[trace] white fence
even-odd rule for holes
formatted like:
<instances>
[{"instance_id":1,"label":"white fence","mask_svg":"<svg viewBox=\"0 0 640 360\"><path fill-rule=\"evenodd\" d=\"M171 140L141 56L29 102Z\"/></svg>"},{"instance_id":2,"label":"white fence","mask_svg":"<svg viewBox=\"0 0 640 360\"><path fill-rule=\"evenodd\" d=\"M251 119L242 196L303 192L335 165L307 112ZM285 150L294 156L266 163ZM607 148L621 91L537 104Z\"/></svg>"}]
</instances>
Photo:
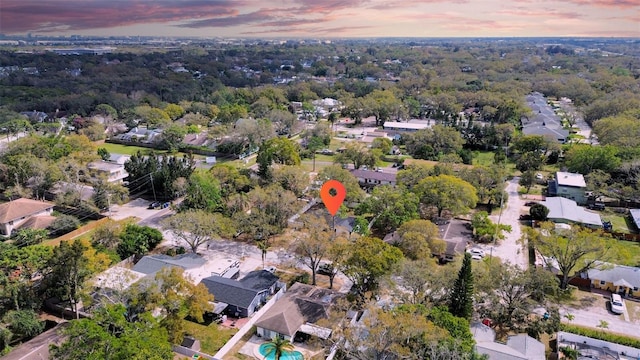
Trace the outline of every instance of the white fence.
<instances>
[{"instance_id":1,"label":"white fence","mask_svg":"<svg viewBox=\"0 0 640 360\"><path fill-rule=\"evenodd\" d=\"M558 342L560 347L560 343L567 342L573 343L584 344L594 347L601 348L614 351L622 355L630 357L636 357L640 360L640 349L613 343L588 337L570 333L566 332L558 332Z\"/></svg>"},{"instance_id":2,"label":"white fence","mask_svg":"<svg viewBox=\"0 0 640 360\"><path fill-rule=\"evenodd\" d=\"M255 323L264 313L268 311L273 304L285 294L286 287L281 288L258 312L254 313L250 320L220 349L214 356L215 359L221 359L241 340L243 336L249 332Z\"/></svg>"}]
</instances>

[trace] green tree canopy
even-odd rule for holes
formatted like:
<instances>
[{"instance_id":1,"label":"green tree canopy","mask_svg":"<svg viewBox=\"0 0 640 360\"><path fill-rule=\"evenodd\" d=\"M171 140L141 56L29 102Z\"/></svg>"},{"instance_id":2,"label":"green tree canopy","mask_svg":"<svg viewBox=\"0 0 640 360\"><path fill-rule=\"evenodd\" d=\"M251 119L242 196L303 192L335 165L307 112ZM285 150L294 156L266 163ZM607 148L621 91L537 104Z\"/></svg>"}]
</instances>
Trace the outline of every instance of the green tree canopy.
<instances>
[{"instance_id":1,"label":"green tree canopy","mask_svg":"<svg viewBox=\"0 0 640 360\"><path fill-rule=\"evenodd\" d=\"M399 263L403 256L401 251L377 238L371 237L361 237L349 244L348 256L342 265L342 270L347 277L353 282L353 288L360 299L364 299L364 295L368 291L377 289L379 282L382 277L391 273L395 266Z\"/></svg>"},{"instance_id":2,"label":"green tree canopy","mask_svg":"<svg viewBox=\"0 0 640 360\"><path fill-rule=\"evenodd\" d=\"M434 254L438 255L443 254L446 249L446 243L440 237L440 233L438 227L429 220L420 220L416 219L405 222L398 228L397 233L399 240L398 246L406 257L412 260L427 259Z\"/></svg>"},{"instance_id":3,"label":"green tree canopy","mask_svg":"<svg viewBox=\"0 0 640 360\"><path fill-rule=\"evenodd\" d=\"M394 187L387 185L375 187L370 196L364 199L356 210L356 214L370 214L373 218L373 226L379 230L385 232L391 231L406 222L419 217L418 208L418 199L410 194L404 187Z\"/></svg>"},{"instance_id":4,"label":"green tree canopy","mask_svg":"<svg viewBox=\"0 0 640 360\"><path fill-rule=\"evenodd\" d=\"M79 311L77 306L81 298L81 292L84 281L91 275L88 260L84 253L87 249L81 241L62 241L59 246L55 247L52 255L48 262L49 272L44 278L49 285L49 290L63 301L69 303L71 308L76 314L76 318L79 318Z\"/></svg>"},{"instance_id":5,"label":"green tree canopy","mask_svg":"<svg viewBox=\"0 0 640 360\"><path fill-rule=\"evenodd\" d=\"M143 309L142 313L153 310L158 307L164 312L165 316L160 323L169 333L169 340L175 344L180 344L184 336L184 330L183 321L186 316L190 316L199 322L203 322L203 314L208 311L214 311L211 303L214 299L204 284L194 285L190 279L184 277L184 270L176 267L170 267L157 272L154 279L136 283L131 291L132 297L129 311Z\"/></svg>"},{"instance_id":6,"label":"green tree canopy","mask_svg":"<svg viewBox=\"0 0 640 360\"><path fill-rule=\"evenodd\" d=\"M454 154L458 153L462 148L464 144L464 140L459 131L452 127L448 127L440 125L434 125L433 127L421 130L407 135L403 137L406 145L407 152L416 158L431 160L438 160L441 155Z\"/></svg>"},{"instance_id":7,"label":"green tree canopy","mask_svg":"<svg viewBox=\"0 0 640 360\"><path fill-rule=\"evenodd\" d=\"M117 248L118 255L123 259L125 259L132 255L143 255L152 250L161 242L163 238L162 234L159 230L146 226L141 226L131 223L126 225L122 232L120 232L120 242Z\"/></svg>"},{"instance_id":8,"label":"green tree canopy","mask_svg":"<svg viewBox=\"0 0 640 360\"><path fill-rule=\"evenodd\" d=\"M334 162L344 165L353 164L355 170L363 166L374 167L378 161L375 153L363 144L358 142L348 142L343 151L335 156Z\"/></svg>"},{"instance_id":9,"label":"green tree canopy","mask_svg":"<svg viewBox=\"0 0 640 360\"><path fill-rule=\"evenodd\" d=\"M270 168L273 163L287 165L299 165L301 161L297 144L286 138L278 137L265 141L261 146L257 156L257 162L259 165L259 175L264 179L270 179L272 174Z\"/></svg>"},{"instance_id":10,"label":"green tree canopy","mask_svg":"<svg viewBox=\"0 0 640 360\"><path fill-rule=\"evenodd\" d=\"M184 199L180 209L185 209L204 210L210 212L220 211L224 209L224 204L222 198L220 185L218 180L211 171L194 171L189 178Z\"/></svg>"},{"instance_id":11,"label":"green tree canopy","mask_svg":"<svg viewBox=\"0 0 640 360\"><path fill-rule=\"evenodd\" d=\"M187 211L178 213L171 216L163 221L163 226L172 232L174 236L188 245L188 246L193 253L197 253L200 246L205 244L211 240L223 238L230 238L235 232L232 221L219 213L213 213L202 210L189 210Z\"/></svg>"},{"instance_id":12,"label":"green tree canopy","mask_svg":"<svg viewBox=\"0 0 640 360\"><path fill-rule=\"evenodd\" d=\"M464 259L456 280L451 291L449 301L449 310L453 315L470 320L472 316L473 312L474 280L471 265L471 255L467 252L465 252Z\"/></svg>"},{"instance_id":13,"label":"green tree canopy","mask_svg":"<svg viewBox=\"0 0 640 360\"><path fill-rule=\"evenodd\" d=\"M73 360L77 359L98 360L110 359L119 360L141 360L145 359L170 360L174 358L166 329L162 328L149 312L141 314L136 322L129 322L125 317L126 310L124 305L118 304L99 308L94 311L94 317L77 320L70 323L62 332L66 336L64 341L59 345L51 344L50 349L52 358L56 360Z\"/></svg>"},{"instance_id":14,"label":"green tree canopy","mask_svg":"<svg viewBox=\"0 0 640 360\"><path fill-rule=\"evenodd\" d=\"M621 160L616 156L618 152L617 148L609 145L601 146L582 145L576 144L569 149L565 154L565 163L569 171L579 173L585 175L594 170L601 170L605 172L610 172L620 166Z\"/></svg>"},{"instance_id":15,"label":"green tree canopy","mask_svg":"<svg viewBox=\"0 0 640 360\"><path fill-rule=\"evenodd\" d=\"M454 215L466 212L471 208L475 207L478 200L476 193L476 189L469 183L454 176L448 175L441 175L437 176L429 176L420 181L412 191L420 198L421 203L427 206L432 206L436 208L438 217L441 217L443 210L448 210Z\"/></svg>"},{"instance_id":16,"label":"green tree canopy","mask_svg":"<svg viewBox=\"0 0 640 360\"><path fill-rule=\"evenodd\" d=\"M553 228L553 224L543 224L544 232L530 233L524 233L529 244L550 262L546 265L557 267L562 277L560 285L561 289L566 289L570 280L574 277L590 269L601 267L616 255L609 235L599 231L595 231L573 227L569 230L557 232Z\"/></svg>"}]
</instances>

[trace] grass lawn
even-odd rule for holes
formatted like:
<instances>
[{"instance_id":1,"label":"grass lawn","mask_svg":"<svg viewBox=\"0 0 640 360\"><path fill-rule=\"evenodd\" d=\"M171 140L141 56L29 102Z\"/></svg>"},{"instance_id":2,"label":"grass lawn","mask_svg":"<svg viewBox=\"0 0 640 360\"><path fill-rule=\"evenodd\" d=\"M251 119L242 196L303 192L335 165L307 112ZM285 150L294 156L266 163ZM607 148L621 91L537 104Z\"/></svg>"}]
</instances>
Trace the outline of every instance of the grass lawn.
<instances>
[{"instance_id":1,"label":"grass lawn","mask_svg":"<svg viewBox=\"0 0 640 360\"><path fill-rule=\"evenodd\" d=\"M608 211L606 211L601 214L602 219L611 222L613 227L613 230L617 232L632 233L630 229L629 224L630 219L626 216L616 213Z\"/></svg>"},{"instance_id":2,"label":"grass lawn","mask_svg":"<svg viewBox=\"0 0 640 360\"><path fill-rule=\"evenodd\" d=\"M528 193L526 192L526 188L522 186L518 186L518 193L522 195L542 195L545 187L541 185L536 184L531 187Z\"/></svg>"},{"instance_id":3,"label":"grass lawn","mask_svg":"<svg viewBox=\"0 0 640 360\"><path fill-rule=\"evenodd\" d=\"M640 266L640 243L629 241L617 240L617 249L624 254L624 261L617 262L618 264L637 267Z\"/></svg>"},{"instance_id":4,"label":"grass lawn","mask_svg":"<svg viewBox=\"0 0 640 360\"><path fill-rule=\"evenodd\" d=\"M494 164L494 152L487 151L483 152L478 151L474 151L473 153L474 157L472 163L474 165L489 166L493 164Z\"/></svg>"},{"instance_id":5,"label":"grass lawn","mask_svg":"<svg viewBox=\"0 0 640 360\"><path fill-rule=\"evenodd\" d=\"M81 229L86 227L86 231L80 231L80 235L72 236L73 234L69 233L56 238L46 240L42 242L42 245L53 246L58 246L61 241L86 238L86 239L91 240L91 237L94 232L96 228L93 224L96 221L92 221L80 228ZM118 221L113 220L109 220L109 221L118 223L124 226L128 223L136 223L138 219L130 217L130 218L123 219Z\"/></svg>"},{"instance_id":6,"label":"grass lawn","mask_svg":"<svg viewBox=\"0 0 640 360\"><path fill-rule=\"evenodd\" d=\"M143 155L148 155L154 152L158 154L166 154L168 151L135 146L121 145L123 144L105 143L96 145L100 148L100 147L104 148L110 153L116 154L133 155L140 151ZM194 159L204 159L205 156L194 154ZM180 152L173 154L173 155L181 157L187 154Z\"/></svg>"},{"instance_id":7,"label":"grass lawn","mask_svg":"<svg viewBox=\"0 0 640 360\"><path fill-rule=\"evenodd\" d=\"M98 146L106 149L110 153L130 155L133 155L140 151L144 154L149 154L153 149L141 147L110 143L103 143Z\"/></svg>"},{"instance_id":8,"label":"grass lawn","mask_svg":"<svg viewBox=\"0 0 640 360\"><path fill-rule=\"evenodd\" d=\"M192 335L201 342L201 350L205 353L210 354L214 354L239 330L235 329L227 329L220 327L217 323L212 323L207 326L195 323L187 320L183 320L184 328L186 333Z\"/></svg>"}]
</instances>

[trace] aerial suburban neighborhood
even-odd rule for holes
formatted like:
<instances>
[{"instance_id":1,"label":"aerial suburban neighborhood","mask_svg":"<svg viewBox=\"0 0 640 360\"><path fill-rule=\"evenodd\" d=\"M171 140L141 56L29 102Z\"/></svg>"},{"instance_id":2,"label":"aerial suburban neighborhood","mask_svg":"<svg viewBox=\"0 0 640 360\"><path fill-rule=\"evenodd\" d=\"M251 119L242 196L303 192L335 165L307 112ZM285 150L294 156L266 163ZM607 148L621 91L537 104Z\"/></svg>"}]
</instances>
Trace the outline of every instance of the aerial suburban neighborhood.
<instances>
[{"instance_id":1,"label":"aerial suburban neighborhood","mask_svg":"<svg viewBox=\"0 0 640 360\"><path fill-rule=\"evenodd\" d=\"M19 38L0 41L0 357L9 360L52 359L363 359L532 359L640 359L640 54L637 40L564 38L328 40L226 40L138 38L97 38L69 41L57 37ZM331 180L339 181L340 188L322 189Z\"/></svg>"}]
</instances>

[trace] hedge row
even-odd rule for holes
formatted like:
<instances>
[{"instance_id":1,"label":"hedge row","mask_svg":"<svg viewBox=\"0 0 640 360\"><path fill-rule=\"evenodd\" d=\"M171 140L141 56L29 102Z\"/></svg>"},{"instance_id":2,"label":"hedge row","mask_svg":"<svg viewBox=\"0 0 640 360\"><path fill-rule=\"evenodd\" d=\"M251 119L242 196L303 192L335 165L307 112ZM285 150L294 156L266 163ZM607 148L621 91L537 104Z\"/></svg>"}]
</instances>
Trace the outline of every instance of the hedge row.
<instances>
[{"instance_id":1,"label":"hedge row","mask_svg":"<svg viewBox=\"0 0 640 360\"><path fill-rule=\"evenodd\" d=\"M565 324L561 324L560 330L566 332L588 337L609 342L636 348L640 348L640 339L625 336L585 327L574 325Z\"/></svg>"}]
</instances>

